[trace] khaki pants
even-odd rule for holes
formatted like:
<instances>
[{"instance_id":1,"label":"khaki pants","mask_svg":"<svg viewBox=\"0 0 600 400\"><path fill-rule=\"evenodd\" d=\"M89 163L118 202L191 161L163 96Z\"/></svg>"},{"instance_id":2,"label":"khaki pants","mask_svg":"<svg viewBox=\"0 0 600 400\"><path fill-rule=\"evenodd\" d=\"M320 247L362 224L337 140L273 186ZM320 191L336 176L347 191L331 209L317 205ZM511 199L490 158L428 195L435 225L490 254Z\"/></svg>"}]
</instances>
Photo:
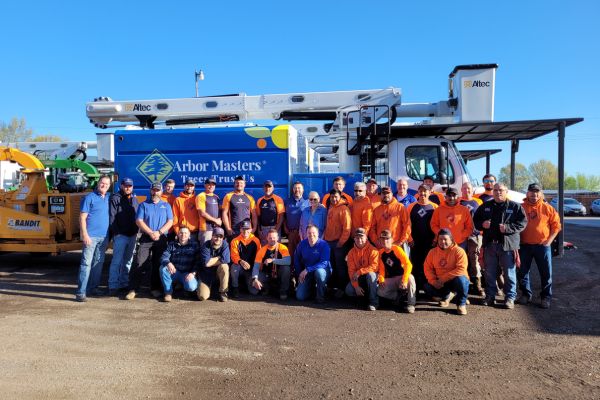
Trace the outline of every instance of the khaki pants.
<instances>
[{"instance_id":1,"label":"khaki pants","mask_svg":"<svg viewBox=\"0 0 600 400\"><path fill-rule=\"evenodd\" d=\"M479 261L480 254L482 243L482 235L473 236L473 235L469 237L467 243L468 265L468 273L470 278L481 278L481 267Z\"/></svg>"},{"instance_id":2,"label":"khaki pants","mask_svg":"<svg viewBox=\"0 0 600 400\"><path fill-rule=\"evenodd\" d=\"M402 276L397 276L385 279L385 285L378 288L377 293L380 297L395 301L402 297L406 294L407 300L407 304L414 306L416 303L416 286L415 279L411 273L407 286L405 290L398 288L402 280Z\"/></svg>"},{"instance_id":3,"label":"khaki pants","mask_svg":"<svg viewBox=\"0 0 600 400\"><path fill-rule=\"evenodd\" d=\"M229 275L229 268L228 264L221 264L217 266L210 268L206 268L200 275L198 291L199 291L199 300L206 300L210 298L211 290L215 276L218 280L219 284L219 293L225 293L228 291ZM214 275L211 275L211 269L215 269Z\"/></svg>"}]
</instances>

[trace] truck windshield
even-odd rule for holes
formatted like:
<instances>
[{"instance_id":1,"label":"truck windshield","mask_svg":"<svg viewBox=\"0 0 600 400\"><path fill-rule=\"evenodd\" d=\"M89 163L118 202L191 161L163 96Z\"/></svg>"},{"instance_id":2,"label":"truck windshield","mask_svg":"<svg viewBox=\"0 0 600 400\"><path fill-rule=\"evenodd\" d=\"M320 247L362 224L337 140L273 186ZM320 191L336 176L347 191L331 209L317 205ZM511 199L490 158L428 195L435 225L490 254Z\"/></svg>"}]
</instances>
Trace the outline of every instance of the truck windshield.
<instances>
[{"instance_id":1,"label":"truck windshield","mask_svg":"<svg viewBox=\"0 0 600 400\"><path fill-rule=\"evenodd\" d=\"M417 181L422 181L426 175L433 176L435 183L440 183L439 170L439 165L440 153L439 146L410 146L405 149L406 170L409 177L410 178ZM453 184L454 182L454 169L450 161L448 168L448 183Z\"/></svg>"}]
</instances>

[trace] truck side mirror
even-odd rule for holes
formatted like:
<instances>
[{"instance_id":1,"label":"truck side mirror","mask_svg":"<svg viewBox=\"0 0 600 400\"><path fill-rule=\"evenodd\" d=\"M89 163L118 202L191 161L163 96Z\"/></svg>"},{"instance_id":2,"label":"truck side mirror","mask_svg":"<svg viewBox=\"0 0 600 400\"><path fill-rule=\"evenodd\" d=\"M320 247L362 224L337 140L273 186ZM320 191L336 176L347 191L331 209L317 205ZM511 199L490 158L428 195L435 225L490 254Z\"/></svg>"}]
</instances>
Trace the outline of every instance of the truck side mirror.
<instances>
[{"instance_id":1,"label":"truck side mirror","mask_svg":"<svg viewBox=\"0 0 600 400\"><path fill-rule=\"evenodd\" d=\"M449 184L447 179L448 175L448 162L449 146L447 142L442 142L441 144L439 156L440 157L439 162L439 169L438 176L442 186Z\"/></svg>"}]
</instances>

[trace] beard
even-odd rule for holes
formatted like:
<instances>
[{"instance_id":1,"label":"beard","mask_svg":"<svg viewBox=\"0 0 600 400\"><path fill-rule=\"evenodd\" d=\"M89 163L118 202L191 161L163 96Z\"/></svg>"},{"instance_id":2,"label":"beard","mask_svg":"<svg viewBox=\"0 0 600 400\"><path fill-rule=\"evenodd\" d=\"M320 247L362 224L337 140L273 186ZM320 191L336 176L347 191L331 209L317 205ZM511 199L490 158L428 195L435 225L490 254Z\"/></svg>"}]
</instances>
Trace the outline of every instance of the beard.
<instances>
[{"instance_id":1,"label":"beard","mask_svg":"<svg viewBox=\"0 0 600 400\"><path fill-rule=\"evenodd\" d=\"M152 201L155 202L159 201L161 198L161 196L157 194L153 194L152 197Z\"/></svg>"}]
</instances>

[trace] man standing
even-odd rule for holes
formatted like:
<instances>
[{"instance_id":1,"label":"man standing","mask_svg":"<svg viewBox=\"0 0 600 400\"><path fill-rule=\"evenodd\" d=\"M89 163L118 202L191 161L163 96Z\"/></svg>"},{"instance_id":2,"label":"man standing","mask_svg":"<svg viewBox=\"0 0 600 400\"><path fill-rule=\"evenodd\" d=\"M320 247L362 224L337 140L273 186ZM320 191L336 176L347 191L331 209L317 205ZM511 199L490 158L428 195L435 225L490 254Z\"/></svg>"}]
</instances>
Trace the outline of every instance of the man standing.
<instances>
[{"instance_id":1,"label":"man standing","mask_svg":"<svg viewBox=\"0 0 600 400\"><path fill-rule=\"evenodd\" d=\"M327 219L327 213L328 211L326 207L320 203L320 197L318 193L312 190L308 195L308 199L310 206L302 211L300 222L300 235L301 239L307 239L307 229L309 225L313 225L317 227L319 231L319 237L322 238L326 227Z\"/></svg>"},{"instance_id":2,"label":"man standing","mask_svg":"<svg viewBox=\"0 0 600 400\"><path fill-rule=\"evenodd\" d=\"M382 204L374 210L371 228L369 235L372 243L379 243L379 238L383 230L389 230L393 236L393 243L402 247L407 242L410 236L411 232L410 222L406 208L393 197L391 189L388 186L381 189L382 199Z\"/></svg>"},{"instance_id":3,"label":"man standing","mask_svg":"<svg viewBox=\"0 0 600 400\"><path fill-rule=\"evenodd\" d=\"M274 194L274 186L272 180L266 180L263 185L264 196L260 197L256 203L256 213L258 221L258 227L257 231L262 245L266 244L266 237L269 231L273 229L279 232L284 219L285 209L283 201L280 197Z\"/></svg>"},{"instance_id":4,"label":"man standing","mask_svg":"<svg viewBox=\"0 0 600 400\"><path fill-rule=\"evenodd\" d=\"M246 183L243 176L237 176L234 181L234 190L224 196L222 207L222 221L229 239L239 235L240 231L239 227L242 221L246 220L250 220L252 224L253 230L257 230L257 219L255 211L255 201L252 196L244 192Z\"/></svg>"},{"instance_id":5,"label":"man standing","mask_svg":"<svg viewBox=\"0 0 600 400\"><path fill-rule=\"evenodd\" d=\"M496 177L492 174L485 174L482 180L484 187L484 192L476 195L474 197L478 198L484 203L494 198L493 193L493 189L496 182Z\"/></svg>"},{"instance_id":6,"label":"man standing","mask_svg":"<svg viewBox=\"0 0 600 400\"><path fill-rule=\"evenodd\" d=\"M385 230L381 232L380 240L382 247L379 251L379 282L378 295L398 303L401 298L406 298L406 304L404 308L406 312L411 314L415 312L416 296L416 285L414 277L411 273L412 269L412 265L408 257L402 248L393 244L391 231Z\"/></svg>"},{"instance_id":7,"label":"man standing","mask_svg":"<svg viewBox=\"0 0 600 400\"><path fill-rule=\"evenodd\" d=\"M301 241L294 256L294 262L296 279L298 283L296 290L296 296L297 300L302 301L307 300L316 284L316 303L323 303L325 300L326 286L332 272L330 261L330 250L327 242L319 238L319 229L313 225L309 225L306 230L307 239Z\"/></svg>"},{"instance_id":8,"label":"man standing","mask_svg":"<svg viewBox=\"0 0 600 400\"><path fill-rule=\"evenodd\" d=\"M253 293L252 282L252 268L258 251L261 247L260 242L252 232L252 227L250 221L242 221L240 235L233 239L230 245L230 252L232 264L230 270L232 289L232 297L236 299L239 295L239 277L242 275L247 286L248 292Z\"/></svg>"},{"instance_id":9,"label":"man standing","mask_svg":"<svg viewBox=\"0 0 600 400\"><path fill-rule=\"evenodd\" d=\"M189 178L185 183L184 189L176 199L173 204L173 226L176 236L178 234L180 227L185 226L189 229L190 235L190 239L195 242L198 242L199 216L196 209L195 182Z\"/></svg>"},{"instance_id":10,"label":"man standing","mask_svg":"<svg viewBox=\"0 0 600 400\"><path fill-rule=\"evenodd\" d=\"M164 291L164 301L169 303L172 299L172 282L175 281L182 284L185 291L192 292L196 291L198 286L198 282L196 278L197 273L196 269L199 261L199 246L197 241L190 239L191 235L189 229L185 226L178 229L177 237L176 241L169 242L166 249L163 253L161 260L161 268L160 273Z\"/></svg>"},{"instance_id":11,"label":"man standing","mask_svg":"<svg viewBox=\"0 0 600 400\"><path fill-rule=\"evenodd\" d=\"M167 179L164 184L161 196L161 200L165 201L166 202L172 207L176 197L174 193L175 185L175 181L172 179Z\"/></svg>"},{"instance_id":12,"label":"man standing","mask_svg":"<svg viewBox=\"0 0 600 400\"><path fill-rule=\"evenodd\" d=\"M370 231L373 210L369 199L366 195L366 184L362 182L357 182L354 186L354 190L355 196L353 202L350 206L352 225L352 231L354 231L360 227L364 228L367 233Z\"/></svg>"},{"instance_id":13,"label":"man standing","mask_svg":"<svg viewBox=\"0 0 600 400\"><path fill-rule=\"evenodd\" d=\"M504 308L513 309L516 296L516 257L520 240L520 232L526 228L527 218L522 206L517 203L507 199L508 188L503 183L496 183L493 190L494 199L483 203L476 211L474 217L475 228L483 232L483 243L486 280L486 296L485 303L490 306L494 305L497 290L496 283L497 269L502 268L505 282L504 289L505 297Z\"/></svg>"},{"instance_id":14,"label":"man standing","mask_svg":"<svg viewBox=\"0 0 600 400\"><path fill-rule=\"evenodd\" d=\"M294 253L297 246L300 241L300 221L303 210L310 206L309 201L305 198L303 198L304 188L302 182L294 182L292 189L292 196L287 198L284 205L285 211L285 215L284 230L288 239L288 249L293 261L294 257Z\"/></svg>"},{"instance_id":15,"label":"man standing","mask_svg":"<svg viewBox=\"0 0 600 400\"><path fill-rule=\"evenodd\" d=\"M352 197L344 192L344 189L346 185L346 180L341 176L339 176L333 179L333 189L338 190L341 194L342 197L348 205L352 205ZM330 195L331 191L324 195L322 200L322 204L328 208L330 207Z\"/></svg>"},{"instance_id":16,"label":"man standing","mask_svg":"<svg viewBox=\"0 0 600 400\"><path fill-rule=\"evenodd\" d=\"M518 302L524 305L531 301L533 293L530 286L529 272L534 259L541 279L541 307L545 309L550 307L552 296L552 263L551 244L561 229L559 214L555 209L543 200L543 194L541 186L535 182L528 186L526 198L522 205L527 216L528 224L521 233L521 243L519 252L521 261L521 266L518 271L519 284L522 294Z\"/></svg>"},{"instance_id":17,"label":"man standing","mask_svg":"<svg viewBox=\"0 0 600 400\"><path fill-rule=\"evenodd\" d=\"M213 228L222 226L222 221L220 217L219 202L219 197L215 194L216 182L213 178L207 178L204 183L205 191L199 194L196 198L196 208L198 212L199 220L199 228L198 241L202 246L206 241L211 240Z\"/></svg>"},{"instance_id":18,"label":"man standing","mask_svg":"<svg viewBox=\"0 0 600 400\"><path fill-rule=\"evenodd\" d=\"M332 287L336 289L335 297L339 298L343 297L344 289L348 280L348 271L345 259L346 255L345 245L350 236L351 230L351 215L348 207L341 196L341 192L336 189L332 189L329 194L330 196L330 207L327 212L327 219L326 228L322 238L328 243L331 250L331 255L330 260L332 261L333 273L333 283Z\"/></svg>"},{"instance_id":19,"label":"man standing","mask_svg":"<svg viewBox=\"0 0 600 400\"><path fill-rule=\"evenodd\" d=\"M376 180L372 178L366 182L367 192L367 196L369 199L374 210L377 207L381 204L381 197L378 192L378 185Z\"/></svg>"},{"instance_id":20,"label":"man standing","mask_svg":"<svg viewBox=\"0 0 600 400\"><path fill-rule=\"evenodd\" d=\"M348 296L353 297L357 296L367 300L368 304L367 307L369 311L374 311L378 308L379 302L377 291L378 274L379 266L379 253L376 248L371 245L367 238L366 231L362 228L358 228L354 233L354 245L348 254L348 274L350 278L350 282L346 287L345 291Z\"/></svg>"},{"instance_id":21,"label":"man standing","mask_svg":"<svg viewBox=\"0 0 600 400\"><path fill-rule=\"evenodd\" d=\"M129 284L129 272L131 268L136 242L137 234L139 229L136 223L136 214L139 203L133 191L133 181L129 178L124 178L121 182L120 191L110 196L110 231L113 242L113 253L109 271L109 281L108 279L109 293L112 297L122 291L126 290Z\"/></svg>"},{"instance_id":22,"label":"man standing","mask_svg":"<svg viewBox=\"0 0 600 400\"><path fill-rule=\"evenodd\" d=\"M438 206L444 202L444 194L439 192L434 191L434 187L435 183L434 178L428 175L423 178L423 182L422 183L430 187L431 190L429 198L430 201Z\"/></svg>"},{"instance_id":23,"label":"man standing","mask_svg":"<svg viewBox=\"0 0 600 400\"><path fill-rule=\"evenodd\" d=\"M471 214L468 208L459 204L457 191L454 187L449 187L446 192L445 201L434 212L431 221L431 225L432 231L437 235L441 228L446 228L450 230L456 243L466 251L467 249L467 239L473 232L473 224Z\"/></svg>"},{"instance_id":24,"label":"man standing","mask_svg":"<svg viewBox=\"0 0 600 400\"><path fill-rule=\"evenodd\" d=\"M467 271L468 263L467 256L464 250L456 245L450 230L444 228L439 231L437 241L437 246L429 252L424 265L424 269L427 280L425 287L426 292L433 297L441 297L439 304L440 307L447 307L454 296L458 295L457 306L457 314L466 316L467 312L466 308L469 284L469 280Z\"/></svg>"},{"instance_id":25,"label":"man standing","mask_svg":"<svg viewBox=\"0 0 600 400\"><path fill-rule=\"evenodd\" d=\"M228 299L229 270L230 256L230 250L226 240L224 238L224 233L223 229L219 227L214 227L211 240L206 242L201 246L200 267L198 272L199 284L197 294L199 300L203 301L210 299L211 290L215 281L218 281L218 301L225 303Z\"/></svg>"},{"instance_id":26,"label":"man standing","mask_svg":"<svg viewBox=\"0 0 600 400\"><path fill-rule=\"evenodd\" d=\"M482 242L481 234L477 229L473 229L473 231L467 240L467 252L469 264L468 269L469 275L474 293L480 296L484 296L485 292L481 285L481 268L479 260ZM468 208L472 218L477 209L483 202L478 198L473 197L473 185L469 182L464 182L461 188L462 194L460 204Z\"/></svg>"},{"instance_id":27,"label":"man standing","mask_svg":"<svg viewBox=\"0 0 600 400\"><path fill-rule=\"evenodd\" d=\"M105 253L108 244L109 220L109 197L107 193L111 183L109 176L102 176L99 181L95 190L82 198L80 208L80 233L83 246L78 279L78 286L76 294L76 300L80 302L85 302L88 295L95 295L100 294L98 287L101 277Z\"/></svg>"},{"instance_id":28,"label":"man standing","mask_svg":"<svg viewBox=\"0 0 600 400\"><path fill-rule=\"evenodd\" d=\"M397 191L395 195L396 200L401 203L404 207L408 207L412 203L416 202L416 198L408 193L408 178L402 177L397 180L396 186L397 184Z\"/></svg>"},{"instance_id":29,"label":"man standing","mask_svg":"<svg viewBox=\"0 0 600 400\"><path fill-rule=\"evenodd\" d=\"M423 288L426 281L423 268L424 262L429 252L435 244L435 235L431 228L431 220L437 205L429 201L429 197L431 190L429 186L421 184L418 190L418 202L410 204L407 211L411 226L411 236L409 239L409 246L411 247L410 258L413 267L412 272L415 278L417 288L417 292Z\"/></svg>"},{"instance_id":30,"label":"man standing","mask_svg":"<svg viewBox=\"0 0 600 400\"><path fill-rule=\"evenodd\" d=\"M256 294L263 289L265 293L269 292L271 285L279 287L279 296L280 300L287 300L291 274L290 268L291 260L287 247L279 242L279 234L275 229L271 229L267 235L267 241L266 245L260 248L257 254L252 272L252 285L255 290L253 294Z\"/></svg>"},{"instance_id":31,"label":"man standing","mask_svg":"<svg viewBox=\"0 0 600 400\"><path fill-rule=\"evenodd\" d=\"M139 205L136 215L136 223L141 232L136 260L130 272L129 287L129 291L125 298L133 301L139 288L144 274L150 273L150 287L152 296L156 298L160 297L162 292L162 286L160 278L159 271L162 255L167 245L167 235L173 223L173 213L170 205L161 199L162 189L160 182L156 182L151 185L149 198Z\"/></svg>"}]
</instances>

